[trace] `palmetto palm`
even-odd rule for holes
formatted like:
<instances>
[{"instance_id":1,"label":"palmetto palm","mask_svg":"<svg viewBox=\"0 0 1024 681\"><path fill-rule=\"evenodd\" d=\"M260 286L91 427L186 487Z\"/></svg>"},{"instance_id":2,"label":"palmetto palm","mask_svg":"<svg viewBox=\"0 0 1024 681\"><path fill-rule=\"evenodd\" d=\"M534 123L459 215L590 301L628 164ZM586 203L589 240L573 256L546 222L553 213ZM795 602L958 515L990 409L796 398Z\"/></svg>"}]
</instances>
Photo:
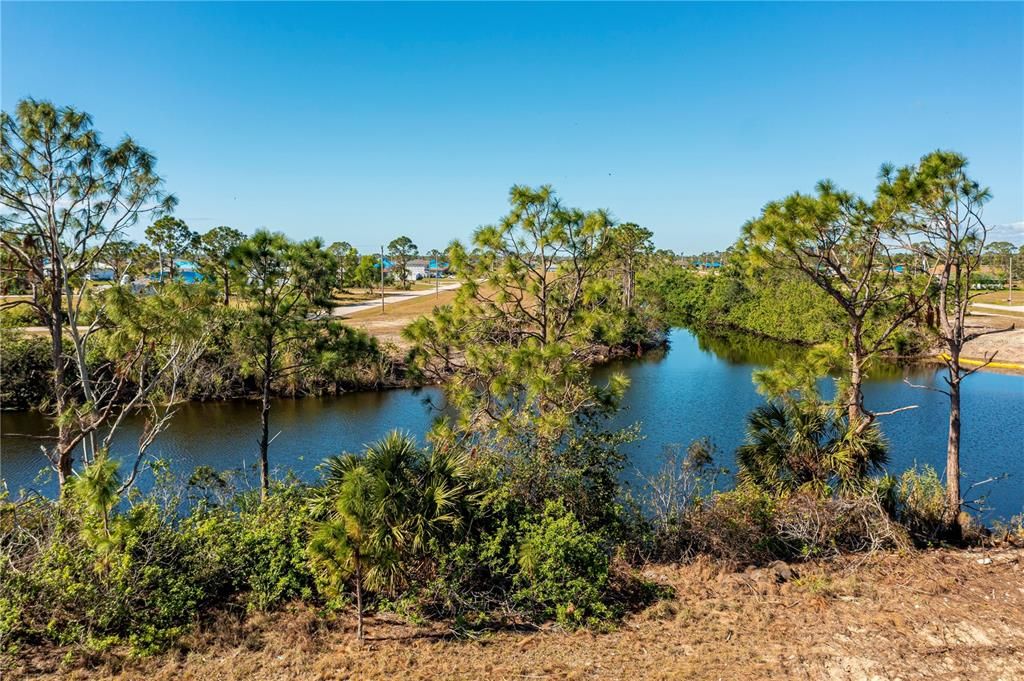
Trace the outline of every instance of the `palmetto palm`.
<instances>
[{"instance_id":1,"label":"palmetto palm","mask_svg":"<svg viewBox=\"0 0 1024 681\"><path fill-rule=\"evenodd\" d=\"M312 514L321 520L310 543L310 553L314 563L338 591L349 577L354 581L359 619L358 636L362 638L362 591L364 587L375 591L394 592L404 581L406 560L420 554L431 539L460 527L468 504L473 496L465 459L460 455L435 449L429 454L419 448L413 437L393 430L383 439L367 447L364 455L341 455L328 458L321 466L324 482L312 499Z\"/></svg>"},{"instance_id":2,"label":"palmetto palm","mask_svg":"<svg viewBox=\"0 0 1024 681\"><path fill-rule=\"evenodd\" d=\"M887 446L876 424L857 434L849 428L844 415L833 406L813 399L799 400L774 400L758 407L747 418L746 441L736 452L740 483L752 484L778 494L808 487L824 494L837 485L841 490L859 487L870 473L880 470L887 461Z\"/></svg>"}]
</instances>

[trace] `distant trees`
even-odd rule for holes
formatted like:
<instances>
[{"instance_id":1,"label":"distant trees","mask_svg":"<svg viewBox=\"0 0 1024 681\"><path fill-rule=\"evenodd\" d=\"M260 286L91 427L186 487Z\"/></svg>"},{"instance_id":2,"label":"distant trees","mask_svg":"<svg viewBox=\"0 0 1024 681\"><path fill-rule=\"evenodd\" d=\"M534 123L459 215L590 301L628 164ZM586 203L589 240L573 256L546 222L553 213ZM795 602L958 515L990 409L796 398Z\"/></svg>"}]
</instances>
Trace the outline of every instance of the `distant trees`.
<instances>
[{"instance_id":1,"label":"distant trees","mask_svg":"<svg viewBox=\"0 0 1024 681\"><path fill-rule=\"evenodd\" d=\"M379 258L372 255L364 255L360 257L353 275L354 284L371 291L381 280L382 276L382 263L379 262Z\"/></svg>"},{"instance_id":2,"label":"distant trees","mask_svg":"<svg viewBox=\"0 0 1024 681\"><path fill-rule=\"evenodd\" d=\"M197 249L200 243L199 235L192 231L183 220L169 216L162 216L145 230L146 237L158 253L160 266L160 282L165 281L165 261L167 266L166 275L169 280L174 280L175 270L175 260L191 254Z\"/></svg>"},{"instance_id":3,"label":"distant trees","mask_svg":"<svg viewBox=\"0 0 1024 681\"><path fill-rule=\"evenodd\" d=\"M408 280L409 274L407 267L408 261L417 255L418 249L416 245L406 236L400 236L389 243L387 249L393 264L402 289L409 289L409 284Z\"/></svg>"},{"instance_id":4,"label":"distant trees","mask_svg":"<svg viewBox=\"0 0 1024 681\"><path fill-rule=\"evenodd\" d=\"M634 307L637 268L643 263L644 259L653 254L654 250L651 231L634 223L623 223L613 227L610 233L612 253L622 270L623 303L628 310Z\"/></svg>"},{"instance_id":5,"label":"distant trees","mask_svg":"<svg viewBox=\"0 0 1024 681\"><path fill-rule=\"evenodd\" d=\"M113 268L115 274L115 278L121 277L128 273L128 269L133 263L135 252L139 245L134 242L124 239L117 239L108 243L102 256L105 262Z\"/></svg>"},{"instance_id":6,"label":"distant trees","mask_svg":"<svg viewBox=\"0 0 1024 681\"><path fill-rule=\"evenodd\" d=\"M996 242L991 242L986 245L984 250L988 253L1005 256L1013 253L1015 249L1014 245L1012 243L1005 241L994 241Z\"/></svg>"},{"instance_id":7,"label":"distant trees","mask_svg":"<svg viewBox=\"0 0 1024 681\"><path fill-rule=\"evenodd\" d=\"M204 233L199 239L200 264L203 268L203 272L219 280L223 289L223 305L230 305L231 289L232 259L235 251L245 238L245 234L238 230L227 226L217 226Z\"/></svg>"},{"instance_id":8,"label":"distant trees","mask_svg":"<svg viewBox=\"0 0 1024 681\"><path fill-rule=\"evenodd\" d=\"M359 252L348 242L333 242L328 249L331 254L336 260L338 271L338 285L343 288L357 284L356 275L360 260Z\"/></svg>"}]
</instances>

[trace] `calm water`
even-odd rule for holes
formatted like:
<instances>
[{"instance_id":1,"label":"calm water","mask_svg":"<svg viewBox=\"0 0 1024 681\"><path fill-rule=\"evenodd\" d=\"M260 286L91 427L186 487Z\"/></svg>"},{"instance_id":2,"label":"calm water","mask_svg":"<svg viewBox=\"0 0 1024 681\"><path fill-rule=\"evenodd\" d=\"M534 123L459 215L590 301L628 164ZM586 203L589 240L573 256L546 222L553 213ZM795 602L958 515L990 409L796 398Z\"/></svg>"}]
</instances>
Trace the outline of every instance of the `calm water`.
<instances>
[{"instance_id":1,"label":"calm water","mask_svg":"<svg viewBox=\"0 0 1024 681\"><path fill-rule=\"evenodd\" d=\"M751 381L752 371L773 361L797 360L800 352L748 338L698 338L687 330L673 331L669 350L599 368L598 379L614 370L626 372L632 383L617 425L641 422L645 439L628 447L631 465L650 473L659 467L665 446L686 443L703 436L711 437L718 449L720 465L732 466L732 452L742 441L744 416L761 402ZM272 433L279 433L271 446L271 465L281 473L289 469L304 479L315 478L314 466L327 454L356 450L394 427L422 436L438 413L427 401L439 402L441 394L435 389L350 394L335 398L276 401L271 415ZM971 498L984 491L993 516L1007 517L1024 511L1024 377L979 372L965 381L963 400L964 417L962 462L966 486L995 476L1009 476L970 491ZM917 403L918 409L882 418L883 429L891 443L891 470L900 471L916 462L931 464L943 472L948 404L944 394L907 387L904 376L914 383L941 387L942 378L933 369L884 367L876 370L866 386L867 405L879 411ZM259 410L256 402L186 404L150 451L169 461L174 470L183 474L205 464L219 470L251 467L256 460ZM15 435L45 433L45 423L33 413L0 414L0 474L12 493L24 488L52 494L56 487L52 474L38 475L44 463L36 441ZM138 421L125 430L122 441L129 445L138 438Z\"/></svg>"}]
</instances>

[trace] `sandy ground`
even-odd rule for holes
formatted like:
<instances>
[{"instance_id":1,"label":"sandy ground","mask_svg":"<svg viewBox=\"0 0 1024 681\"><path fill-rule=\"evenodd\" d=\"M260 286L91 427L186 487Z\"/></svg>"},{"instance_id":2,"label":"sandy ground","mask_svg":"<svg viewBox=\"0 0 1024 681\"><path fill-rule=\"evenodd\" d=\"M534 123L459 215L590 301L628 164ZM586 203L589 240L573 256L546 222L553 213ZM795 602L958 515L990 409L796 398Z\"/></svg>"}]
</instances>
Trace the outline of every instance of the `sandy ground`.
<instances>
[{"instance_id":1,"label":"sandy ground","mask_svg":"<svg viewBox=\"0 0 1024 681\"><path fill-rule=\"evenodd\" d=\"M986 360L994 356L995 362L1017 364L1024 368L1024 318L1019 319L995 314L982 314L967 317L967 324L972 332L977 329L1007 329L1012 326L1016 328L999 333L983 336L968 343L964 350L964 357L979 360Z\"/></svg>"},{"instance_id":2,"label":"sandy ground","mask_svg":"<svg viewBox=\"0 0 1024 681\"><path fill-rule=\"evenodd\" d=\"M704 562L683 566L655 565L645 573L675 590L676 596L629 617L612 633L564 632L553 628L485 633L475 640L456 639L443 624L418 627L404 624L393 615L370 618L366 643L354 641L352 617L327 623L306 607L231 623L219 622L178 650L154 658L116 661L95 660L92 668L58 666L63 651L34 651L6 678L72 679L223 680L422 679L834 679L840 681L887 679L951 679L1005 681L1024 678L1024 549L1007 548L991 551L932 551L845 558L828 564L793 565L794 574L785 576L785 568L735 572Z\"/></svg>"}]
</instances>

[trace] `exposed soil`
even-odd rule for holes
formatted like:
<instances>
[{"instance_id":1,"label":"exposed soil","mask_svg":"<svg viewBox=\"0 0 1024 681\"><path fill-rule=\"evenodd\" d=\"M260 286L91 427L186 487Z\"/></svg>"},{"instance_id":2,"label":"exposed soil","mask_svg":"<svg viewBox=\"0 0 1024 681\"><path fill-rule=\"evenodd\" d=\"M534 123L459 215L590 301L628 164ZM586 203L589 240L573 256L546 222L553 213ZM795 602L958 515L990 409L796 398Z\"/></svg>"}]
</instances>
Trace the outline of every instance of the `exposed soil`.
<instances>
[{"instance_id":1,"label":"exposed soil","mask_svg":"<svg viewBox=\"0 0 1024 681\"><path fill-rule=\"evenodd\" d=\"M704 561L684 566L656 565L645 570L649 577L674 588L676 595L626 619L612 633L564 632L553 628L485 633L475 640L456 639L445 625L411 626L384 614L368 620L368 640L360 646L354 639L352 618L327 623L306 607L232 623L224 619L197 635L182 649L153 658L115 662L94 660L95 667L58 666L64 651L33 651L23 656L18 671L5 678L78 679L99 678L163 680L214 679L364 679L368 678L553 679L930 679L1006 680L1024 678L1024 549L1007 548L990 551L936 551L851 557L823 564L776 565L738 573Z\"/></svg>"},{"instance_id":2,"label":"exposed soil","mask_svg":"<svg viewBox=\"0 0 1024 681\"><path fill-rule=\"evenodd\" d=\"M1014 329L999 333L983 336L967 343L964 349L964 357L985 361L994 355L994 361L998 363L1010 363L1024 366L1024 318L1014 318L986 311L985 315L970 315L966 320L971 332L980 329L1006 329L1013 325Z\"/></svg>"}]
</instances>

